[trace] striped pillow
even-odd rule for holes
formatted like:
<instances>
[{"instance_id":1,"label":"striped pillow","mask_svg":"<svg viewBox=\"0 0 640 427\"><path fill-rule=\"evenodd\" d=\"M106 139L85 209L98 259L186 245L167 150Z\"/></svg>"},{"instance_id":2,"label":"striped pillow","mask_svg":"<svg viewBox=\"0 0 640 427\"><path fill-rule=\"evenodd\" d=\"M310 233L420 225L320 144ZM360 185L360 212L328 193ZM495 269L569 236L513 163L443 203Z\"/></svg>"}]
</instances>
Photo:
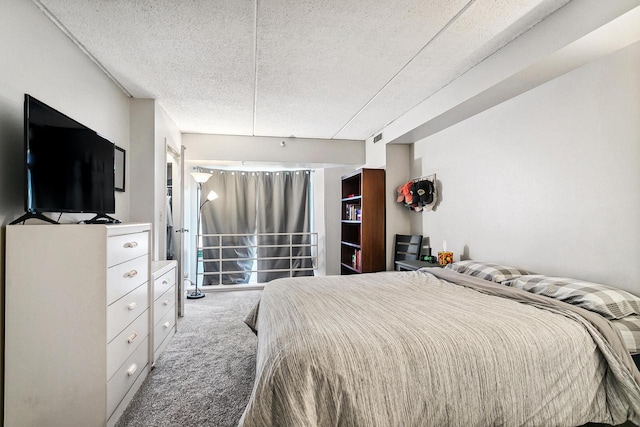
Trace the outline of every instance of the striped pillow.
<instances>
[{"instance_id":1,"label":"striped pillow","mask_svg":"<svg viewBox=\"0 0 640 427\"><path fill-rule=\"evenodd\" d=\"M528 271L509 266L492 263L473 261L468 260L466 261L460 261L449 264L445 267L454 271L464 274L473 276L498 283L501 283L506 280L523 275L534 274Z\"/></svg>"},{"instance_id":2,"label":"striped pillow","mask_svg":"<svg viewBox=\"0 0 640 427\"><path fill-rule=\"evenodd\" d=\"M636 315L628 316L621 319L611 321L612 325L620 332L626 347L631 354L640 354L640 316Z\"/></svg>"},{"instance_id":3,"label":"striped pillow","mask_svg":"<svg viewBox=\"0 0 640 427\"><path fill-rule=\"evenodd\" d=\"M524 275L507 281L502 284L534 293L557 299L597 313L610 320L622 318L634 314L640 314L640 298L628 292L605 285L577 280L568 278L550 277L539 275Z\"/></svg>"}]
</instances>

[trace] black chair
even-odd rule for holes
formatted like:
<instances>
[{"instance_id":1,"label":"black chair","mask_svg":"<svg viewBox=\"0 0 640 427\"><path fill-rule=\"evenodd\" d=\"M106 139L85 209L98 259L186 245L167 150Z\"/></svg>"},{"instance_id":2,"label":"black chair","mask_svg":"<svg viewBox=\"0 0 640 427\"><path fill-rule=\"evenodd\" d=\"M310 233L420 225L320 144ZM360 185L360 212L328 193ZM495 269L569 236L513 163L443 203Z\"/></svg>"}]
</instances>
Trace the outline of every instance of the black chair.
<instances>
[{"instance_id":1,"label":"black chair","mask_svg":"<svg viewBox=\"0 0 640 427\"><path fill-rule=\"evenodd\" d=\"M396 234L395 238L394 261L395 269L399 270L397 263L398 261L413 260L418 260L420 255L422 244L423 235L406 235Z\"/></svg>"}]
</instances>

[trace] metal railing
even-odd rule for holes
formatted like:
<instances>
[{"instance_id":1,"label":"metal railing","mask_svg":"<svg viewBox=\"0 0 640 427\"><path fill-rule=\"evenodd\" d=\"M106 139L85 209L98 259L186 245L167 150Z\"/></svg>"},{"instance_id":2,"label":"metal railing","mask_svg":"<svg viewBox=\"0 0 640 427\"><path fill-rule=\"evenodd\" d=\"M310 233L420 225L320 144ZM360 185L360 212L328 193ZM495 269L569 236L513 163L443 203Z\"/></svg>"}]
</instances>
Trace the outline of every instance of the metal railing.
<instances>
[{"instance_id":1,"label":"metal railing","mask_svg":"<svg viewBox=\"0 0 640 427\"><path fill-rule=\"evenodd\" d=\"M276 273L288 272L288 277L293 277L295 272L316 271L318 263L318 233L312 232L303 232L299 233L255 233L233 234L197 234L197 244L198 254L202 253L203 257L198 256L198 262L196 266L197 277L201 275L204 283L204 276L218 276L218 285L222 285L224 276L235 274L243 274ZM234 262L241 261L247 263L251 261L252 269L229 269L225 262ZM280 253L279 256L256 256L261 248L270 248L280 252L286 252L284 256ZM272 265L276 264L280 267L287 261L287 268L256 268L263 261L268 261ZM217 263L217 271L208 271L204 264ZM207 258L203 255L209 252L217 253L217 257ZM238 244L238 240L248 239L251 244ZM237 256L238 252L249 254L253 252L254 256ZM236 253L236 257L224 256L230 252ZM203 267L201 272L198 266L199 262Z\"/></svg>"}]
</instances>

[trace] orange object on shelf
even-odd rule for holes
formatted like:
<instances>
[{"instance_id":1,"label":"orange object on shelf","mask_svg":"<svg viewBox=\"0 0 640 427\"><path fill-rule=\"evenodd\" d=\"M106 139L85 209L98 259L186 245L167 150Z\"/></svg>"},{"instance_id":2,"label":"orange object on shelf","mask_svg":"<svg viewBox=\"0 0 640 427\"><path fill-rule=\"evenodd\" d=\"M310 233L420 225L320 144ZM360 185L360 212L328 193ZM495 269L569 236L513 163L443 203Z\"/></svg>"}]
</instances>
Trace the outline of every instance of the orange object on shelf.
<instances>
[{"instance_id":1,"label":"orange object on shelf","mask_svg":"<svg viewBox=\"0 0 640 427\"><path fill-rule=\"evenodd\" d=\"M440 265L444 265L448 264L453 263L453 252L449 252L447 251L445 252L438 252L438 261Z\"/></svg>"}]
</instances>

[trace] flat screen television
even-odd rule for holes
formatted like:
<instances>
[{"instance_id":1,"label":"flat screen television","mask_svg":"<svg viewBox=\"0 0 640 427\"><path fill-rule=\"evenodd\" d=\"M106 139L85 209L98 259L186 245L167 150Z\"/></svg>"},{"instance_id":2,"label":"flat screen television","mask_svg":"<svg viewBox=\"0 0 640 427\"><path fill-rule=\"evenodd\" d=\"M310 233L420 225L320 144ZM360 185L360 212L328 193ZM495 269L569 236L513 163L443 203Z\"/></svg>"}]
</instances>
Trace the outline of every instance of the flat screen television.
<instances>
[{"instance_id":1,"label":"flat screen television","mask_svg":"<svg viewBox=\"0 0 640 427\"><path fill-rule=\"evenodd\" d=\"M24 111L25 141L25 176L26 180L25 209L31 216L45 212L74 213L93 213L102 218L111 218L106 214L115 213L114 158L114 144L94 131L25 93Z\"/></svg>"}]
</instances>

